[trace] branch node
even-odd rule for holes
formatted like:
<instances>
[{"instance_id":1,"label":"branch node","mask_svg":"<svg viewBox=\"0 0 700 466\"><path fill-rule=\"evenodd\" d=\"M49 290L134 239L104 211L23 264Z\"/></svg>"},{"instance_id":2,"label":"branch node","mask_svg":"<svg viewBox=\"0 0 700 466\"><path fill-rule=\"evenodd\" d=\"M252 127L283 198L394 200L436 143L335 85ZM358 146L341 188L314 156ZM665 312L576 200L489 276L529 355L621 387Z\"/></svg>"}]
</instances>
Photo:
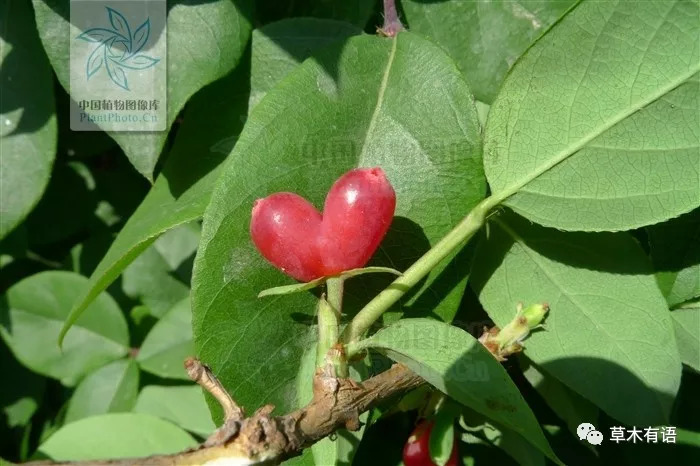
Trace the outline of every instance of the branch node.
<instances>
[{"instance_id":1,"label":"branch node","mask_svg":"<svg viewBox=\"0 0 700 466\"><path fill-rule=\"evenodd\" d=\"M240 422L244 417L244 411L233 399L228 393L213 373L209 367L196 358L189 357L185 360L184 365L190 379L197 383L214 397L219 403L224 411L224 426L231 421Z\"/></svg>"}]
</instances>

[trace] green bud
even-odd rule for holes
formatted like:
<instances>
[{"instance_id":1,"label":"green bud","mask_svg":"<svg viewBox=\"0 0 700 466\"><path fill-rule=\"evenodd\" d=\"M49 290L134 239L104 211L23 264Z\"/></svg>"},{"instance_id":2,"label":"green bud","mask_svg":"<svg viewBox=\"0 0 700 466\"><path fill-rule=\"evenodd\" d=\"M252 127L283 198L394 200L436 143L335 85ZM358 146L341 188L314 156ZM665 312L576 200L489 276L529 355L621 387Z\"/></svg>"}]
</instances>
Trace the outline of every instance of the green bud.
<instances>
[{"instance_id":1,"label":"green bud","mask_svg":"<svg viewBox=\"0 0 700 466\"><path fill-rule=\"evenodd\" d=\"M546 314L549 310L549 306L546 302L541 304L534 304L519 312L525 319L529 329L533 329L540 325L544 319Z\"/></svg>"}]
</instances>

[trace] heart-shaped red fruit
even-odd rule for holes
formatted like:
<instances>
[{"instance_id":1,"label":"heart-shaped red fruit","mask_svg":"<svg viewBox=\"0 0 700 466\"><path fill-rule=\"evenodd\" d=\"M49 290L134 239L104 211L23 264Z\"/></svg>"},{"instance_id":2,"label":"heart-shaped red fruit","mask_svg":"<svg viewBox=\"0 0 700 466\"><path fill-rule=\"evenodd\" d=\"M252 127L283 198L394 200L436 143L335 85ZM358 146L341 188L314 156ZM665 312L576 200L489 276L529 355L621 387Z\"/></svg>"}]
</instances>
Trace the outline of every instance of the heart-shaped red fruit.
<instances>
[{"instance_id":1,"label":"heart-shaped red fruit","mask_svg":"<svg viewBox=\"0 0 700 466\"><path fill-rule=\"evenodd\" d=\"M331 188L326 198L323 215L311 204L303 198L293 193L276 193L257 201L253 208L250 231L254 244L266 259L279 269L300 281L309 281L323 276L334 275L347 270L363 267L370 259L386 233L393 217L396 201L395 192L381 168L351 170L338 179Z\"/></svg>"}]
</instances>

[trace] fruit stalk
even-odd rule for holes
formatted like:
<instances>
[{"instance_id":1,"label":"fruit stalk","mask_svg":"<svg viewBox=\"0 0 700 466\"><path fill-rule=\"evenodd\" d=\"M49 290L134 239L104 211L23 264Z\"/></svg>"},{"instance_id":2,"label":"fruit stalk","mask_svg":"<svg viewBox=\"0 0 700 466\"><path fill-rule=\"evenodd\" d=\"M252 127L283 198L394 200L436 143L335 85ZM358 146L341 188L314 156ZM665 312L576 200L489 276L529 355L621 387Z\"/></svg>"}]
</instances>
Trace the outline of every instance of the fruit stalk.
<instances>
[{"instance_id":1,"label":"fruit stalk","mask_svg":"<svg viewBox=\"0 0 700 466\"><path fill-rule=\"evenodd\" d=\"M344 283L343 277L331 277L326 281L327 295L320 298L318 305L318 342L317 349L316 366L320 367L326 364L326 358L331 347L338 342L339 334L339 320L342 309L342 302ZM335 363L341 363L339 360Z\"/></svg>"}]
</instances>

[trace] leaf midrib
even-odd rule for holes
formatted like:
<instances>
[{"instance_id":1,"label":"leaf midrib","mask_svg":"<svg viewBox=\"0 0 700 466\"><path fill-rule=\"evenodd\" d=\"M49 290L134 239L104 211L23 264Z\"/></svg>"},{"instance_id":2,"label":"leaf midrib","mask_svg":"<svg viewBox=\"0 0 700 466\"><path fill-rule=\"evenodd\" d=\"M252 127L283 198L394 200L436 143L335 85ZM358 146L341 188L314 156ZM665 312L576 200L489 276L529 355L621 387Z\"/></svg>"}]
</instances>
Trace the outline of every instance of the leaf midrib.
<instances>
[{"instance_id":1,"label":"leaf midrib","mask_svg":"<svg viewBox=\"0 0 700 466\"><path fill-rule=\"evenodd\" d=\"M392 40L392 45L385 69L384 70L378 91L377 101L368 126L363 143L358 155L358 166L362 166L362 163L368 143L376 125L380 113L382 108L392 66L395 58L397 47L398 38L400 34L397 34Z\"/></svg>"},{"instance_id":2,"label":"leaf midrib","mask_svg":"<svg viewBox=\"0 0 700 466\"><path fill-rule=\"evenodd\" d=\"M700 72L700 62L698 62L685 73L681 74L678 78L669 81L667 85L660 87L658 91L649 95L646 99L642 100L619 113L581 139L576 143L566 147L561 150L547 162L543 164L520 181L513 184L505 188L499 193L494 193L493 197L499 203L517 193L520 189L582 149L590 142L633 114L654 102L693 77L696 73Z\"/></svg>"}]
</instances>

